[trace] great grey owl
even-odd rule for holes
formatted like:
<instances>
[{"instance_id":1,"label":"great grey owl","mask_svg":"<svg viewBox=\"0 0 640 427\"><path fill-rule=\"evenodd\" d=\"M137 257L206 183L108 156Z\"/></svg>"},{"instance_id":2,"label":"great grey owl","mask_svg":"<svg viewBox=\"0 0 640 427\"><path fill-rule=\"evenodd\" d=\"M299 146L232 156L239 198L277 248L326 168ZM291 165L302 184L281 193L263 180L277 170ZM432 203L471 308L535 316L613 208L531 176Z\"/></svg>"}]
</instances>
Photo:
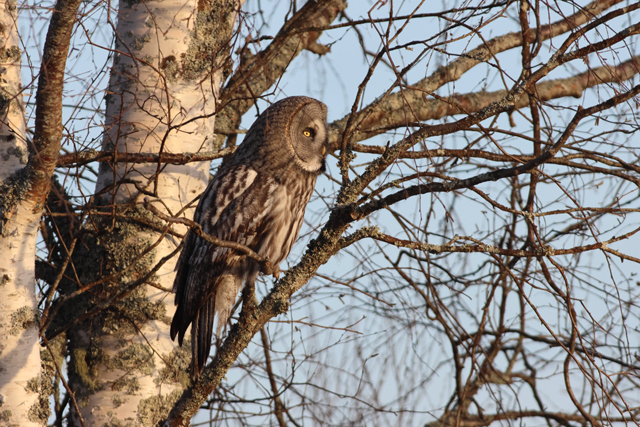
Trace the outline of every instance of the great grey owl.
<instances>
[{"instance_id":1,"label":"great grey owl","mask_svg":"<svg viewBox=\"0 0 640 427\"><path fill-rule=\"evenodd\" d=\"M308 97L298 96L284 99L273 104L260 115L249 129L244 140L226 163L221 166L203 194L195 211L194 220L203 226L203 231L225 241L237 242L250 248L276 266L286 258L299 234L306 206L314 189L317 176L324 171L327 142L326 120L327 108L323 103ZM192 372L195 376L202 371L210 351L214 319L218 313L218 336L230 317L231 311L243 283L253 285L260 270L259 263L236 250L210 244L190 230L187 235L176 268L177 272L173 286L177 308L171 326L171 339L177 337L181 346L186 331L191 323L192 359Z\"/></svg>"}]
</instances>

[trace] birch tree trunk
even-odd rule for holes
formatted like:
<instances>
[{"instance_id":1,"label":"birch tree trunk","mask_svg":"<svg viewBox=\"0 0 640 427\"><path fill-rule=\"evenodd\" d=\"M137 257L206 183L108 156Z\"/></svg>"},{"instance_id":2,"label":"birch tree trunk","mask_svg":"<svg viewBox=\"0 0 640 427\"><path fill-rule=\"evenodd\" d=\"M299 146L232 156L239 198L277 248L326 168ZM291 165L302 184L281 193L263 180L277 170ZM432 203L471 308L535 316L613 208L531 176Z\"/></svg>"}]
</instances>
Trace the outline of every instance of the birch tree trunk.
<instances>
[{"instance_id":1,"label":"birch tree trunk","mask_svg":"<svg viewBox=\"0 0 640 427\"><path fill-rule=\"evenodd\" d=\"M0 270L0 333L3 338L0 356L0 419L4 425L17 426L46 425L50 413L49 400L52 390L50 380L41 368L39 337L39 319L35 289L35 265L37 233L45 203L52 186L52 178L60 150L62 138L62 97L64 82L64 73L72 32L81 0L59 0L54 7L45 42L37 89L34 133L31 141L27 141L20 77L20 42L17 30L17 3L9 2L0 4L0 64L0 259L2 263Z\"/></svg>"},{"instance_id":2,"label":"birch tree trunk","mask_svg":"<svg viewBox=\"0 0 640 427\"><path fill-rule=\"evenodd\" d=\"M188 383L189 344L180 349L169 337L169 328L174 306L171 290L179 238L151 230L155 221L141 205L146 197L158 208L172 215L180 213L191 219L194 199L205 189L210 175L208 162L197 162L184 165L114 162L101 164L96 191L99 196L87 223L86 234L74 260L76 269L80 270L80 283L87 287L83 306L73 307L75 317L109 305L109 308L68 330L70 357L70 386L77 394L81 415L86 425L125 424L152 425L165 416ZM239 4L235 0L203 2L181 0L134 3L126 0L120 2L117 18L115 54L106 102L106 129L102 151L122 153L154 153L159 154L210 151L219 147L213 132L217 98L222 79L222 67L229 54L229 43ZM74 413L74 422L79 423L78 413Z\"/></svg>"},{"instance_id":3,"label":"birch tree trunk","mask_svg":"<svg viewBox=\"0 0 640 427\"><path fill-rule=\"evenodd\" d=\"M40 380L40 355L38 341L38 329L35 286L35 253L37 230L41 213L34 200L24 199L29 188L27 176L27 148L24 113L20 80L20 66L21 54L17 29L17 9L15 3L1 3L0 8L0 106L0 261L0 334L3 338L0 347L0 359L2 367L0 371L0 421L6 425L35 426L47 421L39 418L38 391Z\"/></svg>"}]
</instances>

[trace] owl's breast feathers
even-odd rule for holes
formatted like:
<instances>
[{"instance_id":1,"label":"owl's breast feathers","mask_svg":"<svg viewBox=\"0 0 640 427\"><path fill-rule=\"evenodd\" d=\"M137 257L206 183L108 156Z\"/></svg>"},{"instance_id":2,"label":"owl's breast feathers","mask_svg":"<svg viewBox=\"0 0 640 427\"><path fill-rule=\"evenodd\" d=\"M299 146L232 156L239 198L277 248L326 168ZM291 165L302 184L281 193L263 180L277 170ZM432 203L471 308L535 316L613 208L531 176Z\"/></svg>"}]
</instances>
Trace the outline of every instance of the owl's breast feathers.
<instances>
[{"instance_id":1,"label":"owl's breast feathers","mask_svg":"<svg viewBox=\"0 0 640 427\"><path fill-rule=\"evenodd\" d=\"M250 167L230 164L220 170L205 192L196 210L194 220L203 225L203 231L222 240L243 244L277 265L287 257L299 233L304 217L304 211L314 189L317 173L302 172L288 173L295 166L291 163L275 174L258 171ZM174 284L175 300L177 308L171 327L172 340L177 334L180 345L191 322L194 365L199 372L203 368L210 346L214 318L218 312L218 334L227 322L235 299L243 283L253 284L259 271L259 263L232 249L213 245L189 230L176 267L177 272Z\"/></svg>"}]
</instances>

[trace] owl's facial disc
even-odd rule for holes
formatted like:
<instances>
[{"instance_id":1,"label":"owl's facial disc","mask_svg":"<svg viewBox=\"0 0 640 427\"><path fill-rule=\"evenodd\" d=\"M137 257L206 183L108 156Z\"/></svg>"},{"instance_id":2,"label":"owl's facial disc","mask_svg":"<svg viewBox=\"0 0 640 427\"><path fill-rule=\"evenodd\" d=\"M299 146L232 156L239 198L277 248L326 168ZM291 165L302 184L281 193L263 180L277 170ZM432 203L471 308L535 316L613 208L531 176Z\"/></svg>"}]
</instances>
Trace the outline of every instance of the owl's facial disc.
<instances>
[{"instance_id":1,"label":"owl's facial disc","mask_svg":"<svg viewBox=\"0 0 640 427\"><path fill-rule=\"evenodd\" d=\"M296 162L304 169L310 172L315 172L321 169L324 163L324 156L326 152L327 135L326 126L326 107L318 103L309 103L302 107L296 114L290 128L290 136L295 154Z\"/></svg>"}]
</instances>

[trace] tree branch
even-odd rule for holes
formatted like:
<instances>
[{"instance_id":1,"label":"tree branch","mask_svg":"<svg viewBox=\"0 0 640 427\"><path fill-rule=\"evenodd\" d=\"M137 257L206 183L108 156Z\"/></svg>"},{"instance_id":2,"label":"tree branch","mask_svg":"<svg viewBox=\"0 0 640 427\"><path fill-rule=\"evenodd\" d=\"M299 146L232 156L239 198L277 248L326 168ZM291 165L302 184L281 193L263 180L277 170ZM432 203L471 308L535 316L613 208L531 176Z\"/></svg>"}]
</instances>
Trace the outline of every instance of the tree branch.
<instances>
[{"instance_id":1,"label":"tree branch","mask_svg":"<svg viewBox=\"0 0 640 427\"><path fill-rule=\"evenodd\" d=\"M221 158L234 152L236 147L231 147L212 152L203 152L191 153L187 152L179 153L140 153L114 152L90 150L86 151L81 151L70 154L66 154L59 156L57 163L59 167L65 167L82 166L96 161L105 162L134 163L164 163L180 165L195 162L210 161Z\"/></svg>"},{"instance_id":2,"label":"tree branch","mask_svg":"<svg viewBox=\"0 0 640 427\"><path fill-rule=\"evenodd\" d=\"M51 177L57 164L62 138L62 97L64 85L65 69L72 34L81 0L59 0L55 6L47 34L43 51L43 55L36 96L36 105L34 139L28 163L31 187L28 197L32 198L38 205L43 206L51 188Z\"/></svg>"},{"instance_id":3,"label":"tree branch","mask_svg":"<svg viewBox=\"0 0 640 427\"><path fill-rule=\"evenodd\" d=\"M388 117L384 126L368 128L361 127L354 137L354 141L362 141L390 130L406 126L421 126L420 121L435 120L458 114L469 114L477 112L493 103L503 100L508 94L506 90L500 91L461 94L442 99L426 99L426 93L420 106L413 107L419 121L408 122L404 115L397 121L392 121L392 116ZM585 90L601 84L623 82L640 73L640 56L636 56L619 65L611 67L599 67L571 77L546 81L536 85L534 91L538 100L545 101L569 96L579 98ZM182 164L219 159L231 154L235 151L235 147L228 147L216 152L182 153L130 153L118 152L117 156L112 152L90 150L60 155L57 162L58 167L82 166L95 161L133 163L157 163ZM400 158L413 158L442 156L458 156L453 152L460 152L465 157L474 157L479 150L432 150L419 153L405 152ZM341 119L330 124L329 140L333 150L338 149L338 140L345 124ZM352 147L355 152L382 154L386 148L354 143ZM529 94L525 94L515 102L514 108L519 109L529 107ZM505 160L503 155L493 153L477 154L483 158L488 155Z\"/></svg>"},{"instance_id":4,"label":"tree branch","mask_svg":"<svg viewBox=\"0 0 640 427\"><path fill-rule=\"evenodd\" d=\"M490 92L475 92L463 94L456 94L446 98L434 99L427 99L428 93L418 86L408 86L406 90L422 94L422 99L411 106L410 111L416 114L411 120L407 115L408 109L403 112L395 110L389 114L382 115L381 120L376 123L370 120L362 122L352 141L362 141L390 130L408 126L420 126L422 121L435 120L460 114L468 114L475 113L488 106L506 98L509 92L505 90ZM635 56L629 60L616 66L599 67L571 77L544 81L534 86L535 99L539 101L546 101L566 97L580 98L585 90L605 83L619 83L630 79L640 73L640 56ZM338 149L339 136L343 129L344 122L340 120L331 124L330 143L334 149ZM530 103L530 94L525 94L515 102L513 108L517 110L528 107ZM354 151L359 151L354 145Z\"/></svg>"},{"instance_id":5,"label":"tree branch","mask_svg":"<svg viewBox=\"0 0 640 427\"><path fill-rule=\"evenodd\" d=\"M420 116L426 117L433 112L433 105L424 105L425 101L424 95L432 93L446 84L457 80L469 70L479 64L490 60L498 53L522 46L523 36L521 32L513 32L495 38L461 56L447 65L438 68L435 73L403 90L377 100L359 111L354 119L354 123L358 123L356 131L353 136L352 142L360 141L372 136L358 134L370 129L396 127L422 120ZM595 0L578 12L555 23L535 29L530 29L526 36L532 40L538 35L540 42L556 37L590 21L594 16L622 1L614 0L603 1ZM332 124L333 131L330 136L330 142L336 147L338 136L345 128L349 115Z\"/></svg>"},{"instance_id":6,"label":"tree branch","mask_svg":"<svg viewBox=\"0 0 640 427\"><path fill-rule=\"evenodd\" d=\"M255 104L256 98L270 88L284 73L293 59L303 50L312 47L321 34L321 31L311 31L300 34L296 30L302 27L319 27L329 25L346 8L347 4L345 0L325 0L323 1L309 1L288 21L284 25L266 49L253 56L240 66L221 93L220 97L222 109L216 114L216 133L229 134L238 128L243 115Z\"/></svg>"}]
</instances>

